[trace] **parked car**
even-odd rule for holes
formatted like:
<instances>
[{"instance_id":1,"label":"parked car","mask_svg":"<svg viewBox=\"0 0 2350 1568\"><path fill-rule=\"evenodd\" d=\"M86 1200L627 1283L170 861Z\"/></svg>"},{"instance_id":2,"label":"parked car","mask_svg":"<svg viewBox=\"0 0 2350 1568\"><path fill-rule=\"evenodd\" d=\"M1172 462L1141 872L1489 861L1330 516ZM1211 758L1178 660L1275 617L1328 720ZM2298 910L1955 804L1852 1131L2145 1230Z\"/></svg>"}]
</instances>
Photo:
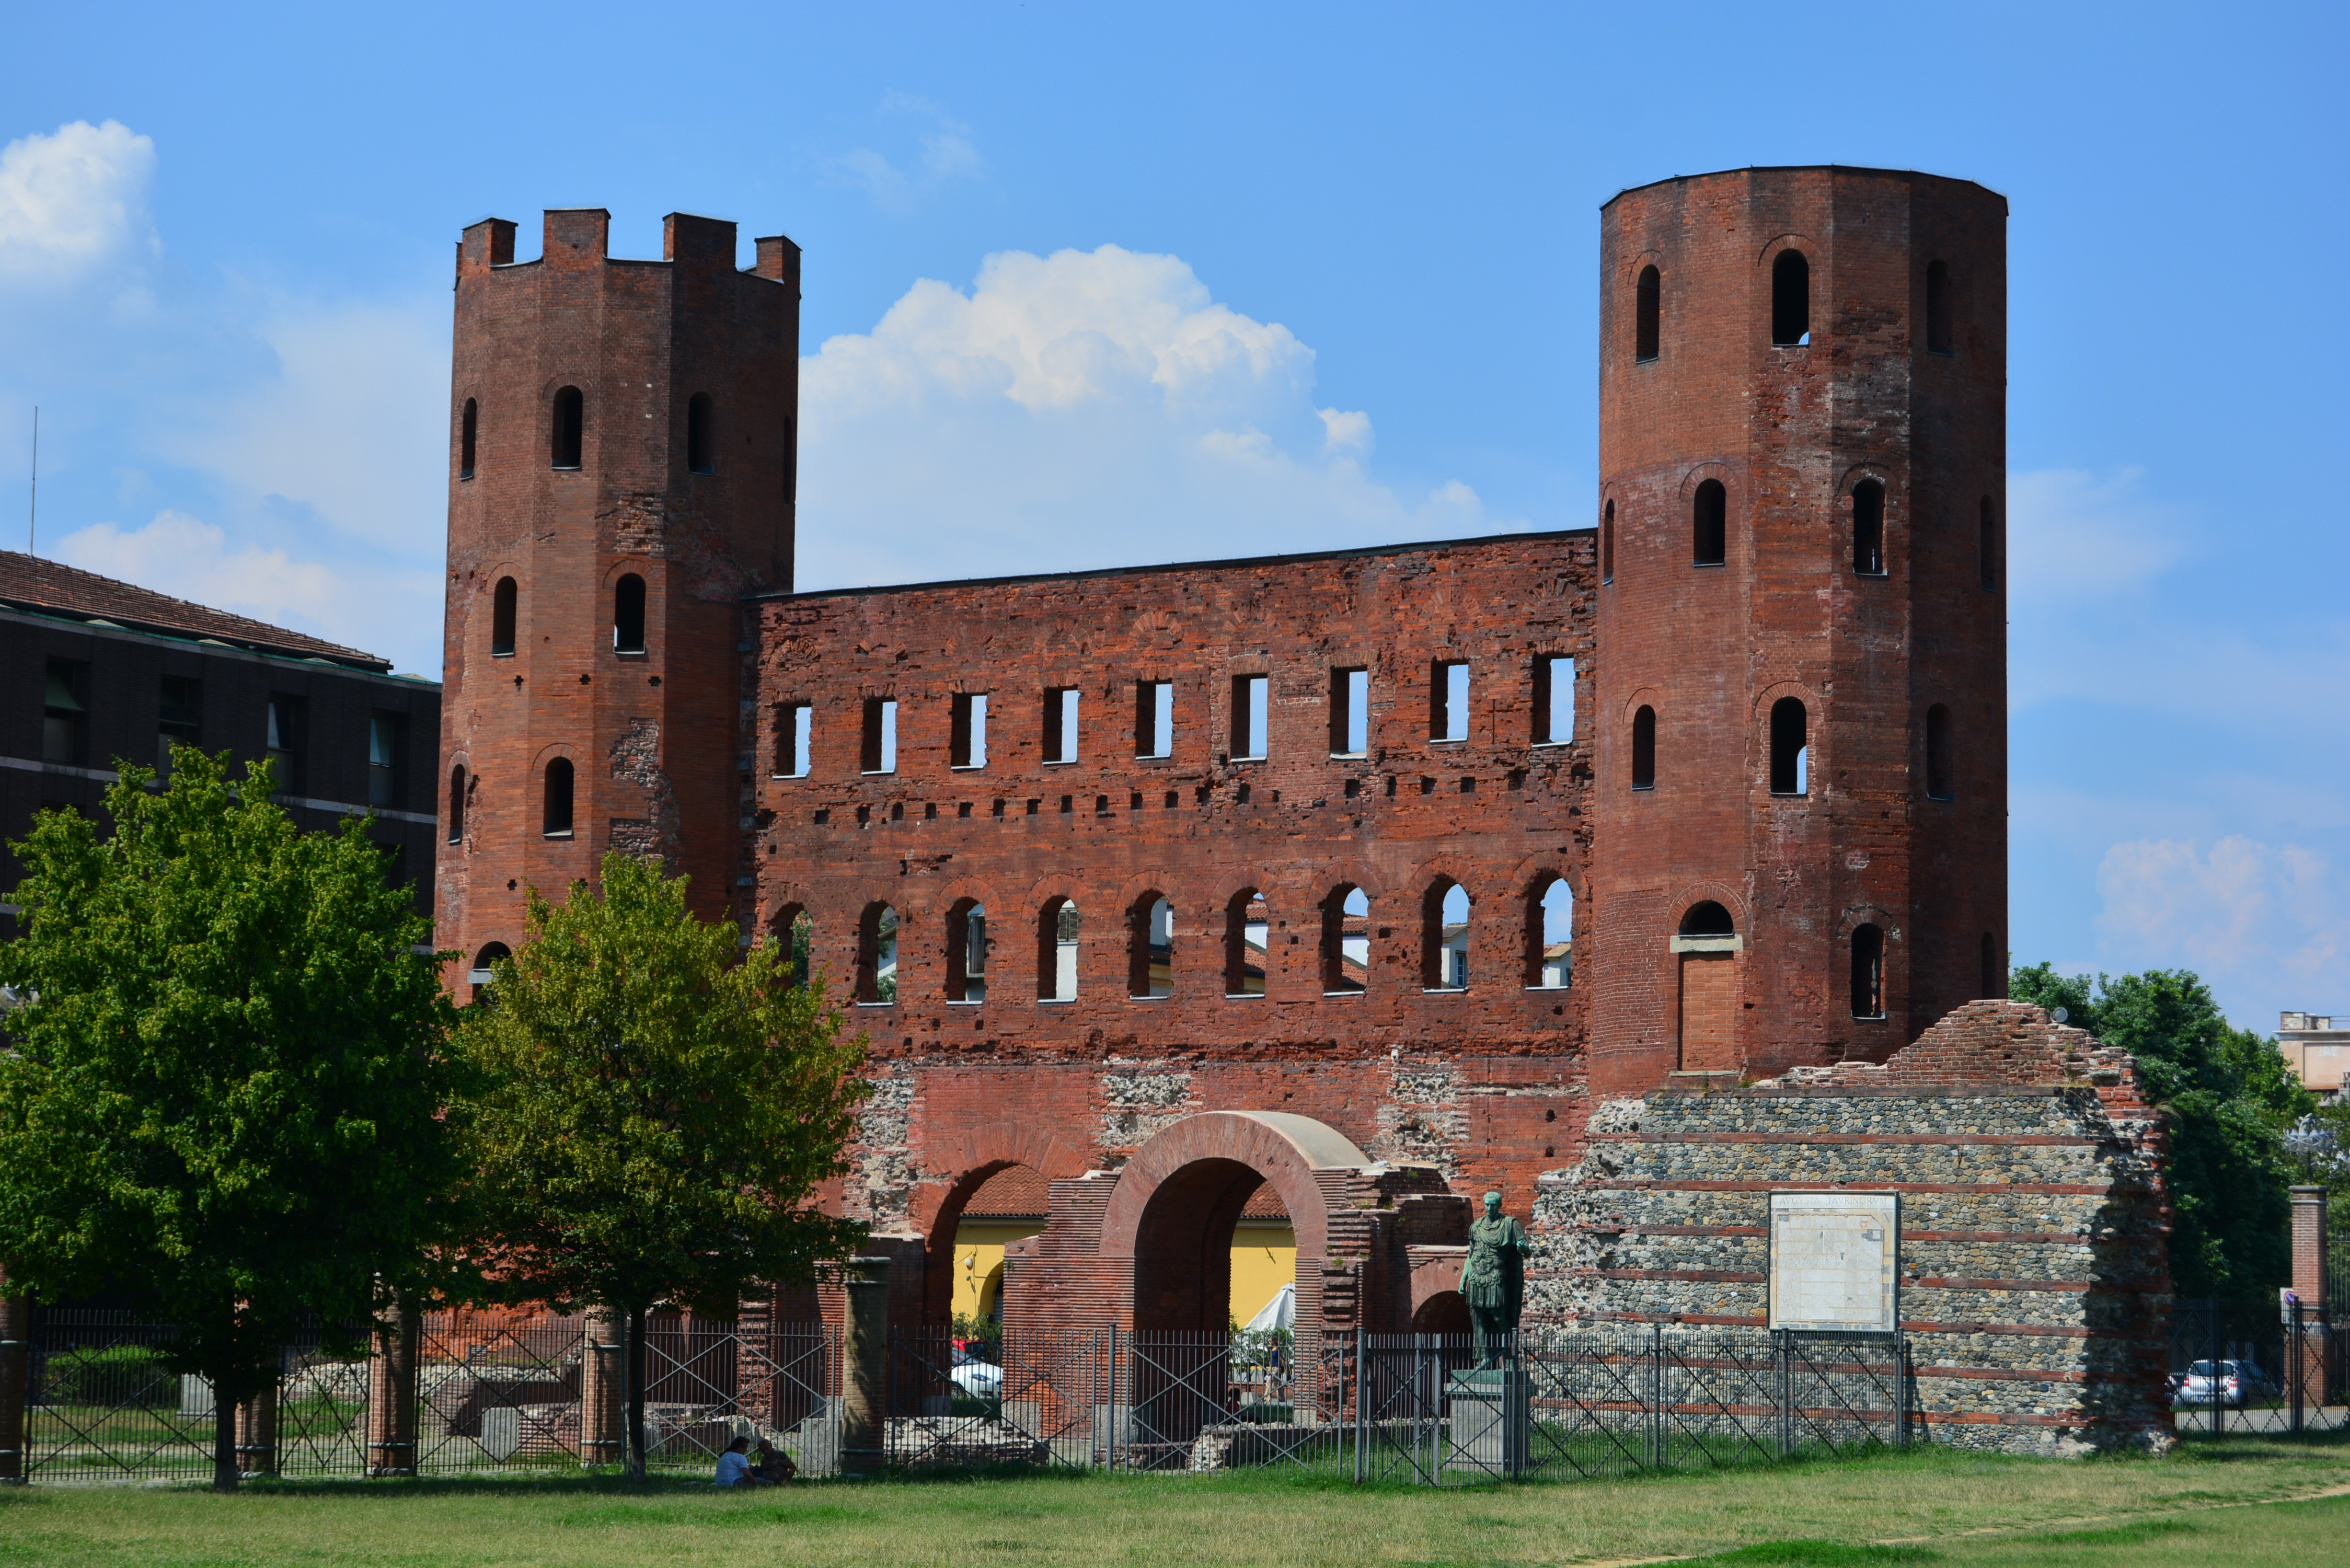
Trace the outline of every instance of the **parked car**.
<instances>
[{"instance_id":1,"label":"parked car","mask_svg":"<svg viewBox=\"0 0 2350 1568\"><path fill-rule=\"evenodd\" d=\"M951 1380L966 1394L977 1398L995 1398L1001 1396L1003 1374L1001 1366L978 1358L961 1343L953 1347Z\"/></svg>"},{"instance_id":2,"label":"parked car","mask_svg":"<svg viewBox=\"0 0 2350 1568\"><path fill-rule=\"evenodd\" d=\"M2246 1360L2226 1359L2215 1362L2206 1359L2193 1362L2184 1375L2174 1375L2173 1405L2219 1405L2241 1409L2251 1399L2269 1392L2268 1380L2255 1364Z\"/></svg>"}]
</instances>

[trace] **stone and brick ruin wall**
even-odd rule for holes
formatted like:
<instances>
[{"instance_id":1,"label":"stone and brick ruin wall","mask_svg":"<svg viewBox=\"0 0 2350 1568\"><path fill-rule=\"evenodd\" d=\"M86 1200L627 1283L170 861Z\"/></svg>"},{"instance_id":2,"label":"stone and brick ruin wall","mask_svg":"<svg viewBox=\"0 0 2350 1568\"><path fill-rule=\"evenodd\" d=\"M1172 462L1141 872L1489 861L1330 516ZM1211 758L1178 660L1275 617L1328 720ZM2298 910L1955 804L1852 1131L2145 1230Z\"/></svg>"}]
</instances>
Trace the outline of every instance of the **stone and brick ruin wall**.
<instances>
[{"instance_id":1,"label":"stone and brick ruin wall","mask_svg":"<svg viewBox=\"0 0 2350 1568\"><path fill-rule=\"evenodd\" d=\"M2004 992L2007 901L2004 544L2005 201L1973 183L1908 173L1823 167L1740 171L1659 182L1621 193L1603 209L1598 642L1591 899L1609 935L1592 964L1594 1073L1613 1092L1648 1089L1672 1071L1773 1074L1794 1065L1886 1057L1961 1002ZM1874 961L1873 997L1854 995Z\"/></svg>"},{"instance_id":2,"label":"stone and brick ruin wall","mask_svg":"<svg viewBox=\"0 0 2350 1568\"><path fill-rule=\"evenodd\" d=\"M1770 1193L1846 1190L1900 1194L1898 1319L1912 1345L1915 1408L1923 1431L1935 1441L2022 1452L2167 1443L2170 1432L2166 1378L2169 1300L2162 1124L2141 1096L2132 1060L2027 1004L1987 1000L1961 1006L1882 1066L1849 1063L1712 1093L1679 1088L1596 1105L1582 1159L1542 1182L1527 1308L1529 1321L1659 1323L1670 1333L1768 1324Z\"/></svg>"},{"instance_id":3,"label":"stone and brick ruin wall","mask_svg":"<svg viewBox=\"0 0 2350 1568\"><path fill-rule=\"evenodd\" d=\"M449 540L437 874L438 941L466 955L450 979L462 1001L473 993L466 970L487 947L519 943L528 887L556 897L593 872L607 847L655 855L692 876L691 901L706 919L729 915L741 841L732 752L739 698L742 597L791 585L799 253L787 238L758 239L756 266L736 270L734 224L674 213L665 221L665 259L651 262L608 256L608 214L599 209L547 212L542 257L515 264L514 223L492 218L466 229L458 250L450 440Z\"/></svg>"},{"instance_id":4,"label":"stone and brick ruin wall","mask_svg":"<svg viewBox=\"0 0 2350 1568\"><path fill-rule=\"evenodd\" d=\"M1596 538L1575 532L1205 566L764 598L754 603L756 691L744 875L756 879L760 929L781 939L805 916L812 959L870 1037L876 1094L842 1205L888 1237L927 1239L941 1316L956 1218L972 1191L1009 1162L1057 1179L1117 1169L1158 1132L1204 1111L1266 1111L1314 1117L1378 1158L1430 1167L1457 1184L1500 1187L1520 1212L1575 1135L1585 1041L1580 987L1544 985L1541 900L1555 880L1579 895L1587 847L1588 703L1575 701L1573 735L1547 735L1542 661L1568 657L1587 688ZM1446 889L1470 897L1465 988L1436 969ZM1467 663L1471 721L1461 741L1435 739L1445 663ZM1352 669L1367 672L1367 714L1357 753L1333 715ZM1066 690L1078 692L1074 762L1047 761L1049 721ZM1267 733L1234 739L1233 707L1256 676L1267 680ZM895 703L891 770L868 747L868 711ZM971 694L986 693L984 766L969 766L968 715ZM1137 711L1163 692L1173 703L1168 754ZM969 926L983 910L990 944L973 985ZM1172 938L1150 954L1149 909L1166 900ZM1578 898L1574 951L1596 939ZM1075 909L1074 954L1064 950L1063 901ZM1345 914L1348 891L1360 890L1367 915ZM1253 921L1263 950L1237 940Z\"/></svg>"}]
</instances>

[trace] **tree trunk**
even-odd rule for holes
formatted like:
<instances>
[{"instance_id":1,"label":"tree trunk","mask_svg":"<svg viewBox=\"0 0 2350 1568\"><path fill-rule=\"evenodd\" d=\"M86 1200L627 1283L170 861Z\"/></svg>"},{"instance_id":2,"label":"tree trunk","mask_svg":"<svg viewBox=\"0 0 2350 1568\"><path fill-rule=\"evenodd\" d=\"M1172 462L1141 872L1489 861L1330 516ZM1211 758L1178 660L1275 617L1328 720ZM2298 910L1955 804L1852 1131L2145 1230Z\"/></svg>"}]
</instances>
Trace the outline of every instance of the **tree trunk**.
<instances>
[{"instance_id":1,"label":"tree trunk","mask_svg":"<svg viewBox=\"0 0 2350 1568\"><path fill-rule=\"evenodd\" d=\"M240 1485L240 1472L237 1462L237 1403L227 1395L224 1379L215 1375L211 1379L214 1407L214 1490L222 1492L235 1492Z\"/></svg>"},{"instance_id":2,"label":"tree trunk","mask_svg":"<svg viewBox=\"0 0 2350 1568\"><path fill-rule=\"evenodd\" d=\"M641 1309L630 1309L627 1316L627 1371L629 1477L639 1482L646 1479L647 1468L644 1423L647 1377L647 1313Z\"/></svg>"}]
</instances>

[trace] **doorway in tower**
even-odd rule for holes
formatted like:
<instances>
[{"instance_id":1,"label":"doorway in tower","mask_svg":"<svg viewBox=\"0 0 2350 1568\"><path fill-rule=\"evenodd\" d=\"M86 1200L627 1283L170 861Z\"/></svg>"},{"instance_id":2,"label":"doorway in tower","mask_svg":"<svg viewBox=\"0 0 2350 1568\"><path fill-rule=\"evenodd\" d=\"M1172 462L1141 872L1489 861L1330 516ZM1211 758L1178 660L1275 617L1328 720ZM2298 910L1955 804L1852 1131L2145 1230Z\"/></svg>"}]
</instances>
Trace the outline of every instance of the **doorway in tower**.
<instances>
[{"instance_id":1,"label":"doorway in tower","mask_svg":"<svg viewBox=\"0 0 2350 1568\"><path fill-rule=\"evenodd\" d=\"M1709 900L1695 905L1684 916L1673 944L1679 967L1679 1070L1686 1072L1735 1072L1740 1066L1737 1036L1740 1003L1737 961L1738 939L1731 918L1721 904Z\"/></svg>"}]
</instances>

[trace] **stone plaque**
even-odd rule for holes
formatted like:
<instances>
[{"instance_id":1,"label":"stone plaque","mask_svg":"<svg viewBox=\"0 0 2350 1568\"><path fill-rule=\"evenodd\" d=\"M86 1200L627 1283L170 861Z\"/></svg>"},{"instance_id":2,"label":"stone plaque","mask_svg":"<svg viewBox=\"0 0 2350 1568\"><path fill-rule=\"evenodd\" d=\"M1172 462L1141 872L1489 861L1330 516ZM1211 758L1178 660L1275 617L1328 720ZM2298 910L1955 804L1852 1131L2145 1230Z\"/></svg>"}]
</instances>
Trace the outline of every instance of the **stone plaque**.
<instances>
[{"instance_id":1,"label":"stone plaque","mask_svg":"<svg viewBox=\"0 0 2350 1568\"><path fill-rule=\"evenodd\" d=\"M1769 1241L1769 1324L1774 1330L1891 1334L1897 1330L1898 1195L1889 1193L1773 1193Z\"/></svg>"},{"instance_id":2,"label":"stone plaque","mask_svg":"<svg viewBox=\"0 0 2350 1568\"><path fill-rule=\"evenodd\" d=\"M522 1444L522 1412L516 1407L491 1407L483 1411L481 1428L481 1444L490 1458L502 1462L510 1459L520 1450Z\"/></svg>"}]
</instances>

